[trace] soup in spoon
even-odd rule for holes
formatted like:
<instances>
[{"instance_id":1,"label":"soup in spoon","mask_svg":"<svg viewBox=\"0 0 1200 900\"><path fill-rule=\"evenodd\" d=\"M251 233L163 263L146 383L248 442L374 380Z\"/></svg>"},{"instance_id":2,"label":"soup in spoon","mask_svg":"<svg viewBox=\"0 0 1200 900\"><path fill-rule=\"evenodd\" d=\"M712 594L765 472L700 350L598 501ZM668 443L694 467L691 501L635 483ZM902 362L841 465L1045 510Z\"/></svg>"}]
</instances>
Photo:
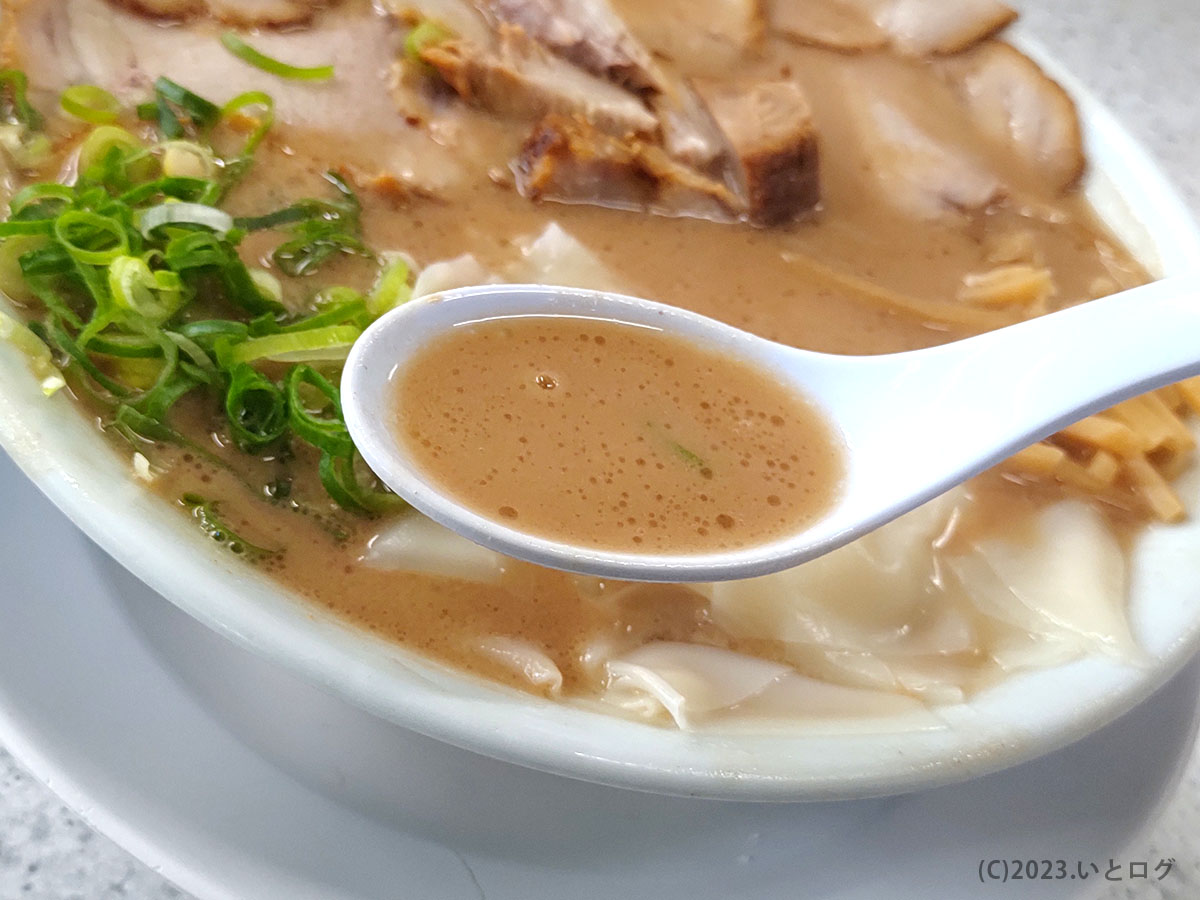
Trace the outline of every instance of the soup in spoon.
<instances>
[{"instance_id":1,"label":"soup in spoon","mask_svg":"<svg viewBox=\"0 0 1200 900\"><path fill-rule=\"evenodd\" d=\"M423 350L396 377L396 435L428 478L473 511L522 532L579 546L633 552L683 554L735 549L765 543L794 534L828 509L835 497L842 470L841 454L832 430L810 403L763 370L711 348L642 325L570 316L525 316L493 319L458 327Z\"/></svg>"}]
</instances>

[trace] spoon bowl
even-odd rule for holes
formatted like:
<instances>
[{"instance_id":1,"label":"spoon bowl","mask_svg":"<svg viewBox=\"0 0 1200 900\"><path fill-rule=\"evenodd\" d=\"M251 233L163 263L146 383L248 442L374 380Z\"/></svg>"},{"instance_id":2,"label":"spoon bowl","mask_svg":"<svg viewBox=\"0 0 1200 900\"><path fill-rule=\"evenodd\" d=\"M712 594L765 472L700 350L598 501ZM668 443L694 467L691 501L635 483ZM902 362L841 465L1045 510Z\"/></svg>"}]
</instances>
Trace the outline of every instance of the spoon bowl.
<instances>
[{"instance_id":1,"label":"spoon bowl","mask_svg":"<svg viewBox=\"0 0 1200 900\"><path fill-rule=\"evenodd\" d=\"M1145 286L972 338L924 350L875 356L842 356L802 350L772 342L703 316L647 300L603 292L537 285L492 285L448 291L411 301L378 320L355 345L343 373L342 398L346 423L365 461L389 487L427 516L483 546L540 565L596 576L643 582L706 582L754 577L798 565L837 548L899 516L1066 425L1121 400L1200 372L1200 276L1183 276ZM396 377L414 355L453 328L489 320L525 316L578 317L654 328L749 364L799 394L821 411L839 441L844 459L844 477L831 508L802 530L778 540L730 551L669 555L584 548L527 533L469 509L429 480L407 453L390 420Z\"/></svg>"}]
</instances>

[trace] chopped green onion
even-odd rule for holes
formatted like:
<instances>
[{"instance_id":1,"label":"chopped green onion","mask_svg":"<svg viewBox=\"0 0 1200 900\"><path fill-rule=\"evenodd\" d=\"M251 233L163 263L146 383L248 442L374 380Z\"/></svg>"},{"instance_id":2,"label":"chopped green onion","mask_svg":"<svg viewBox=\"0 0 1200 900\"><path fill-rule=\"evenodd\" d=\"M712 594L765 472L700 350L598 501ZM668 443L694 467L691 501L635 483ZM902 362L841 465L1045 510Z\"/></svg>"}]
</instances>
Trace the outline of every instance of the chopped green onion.
<instances>
[{"instance_id":1,"label":"chopped green onion","mask_svg":"<svg viewBox=\"0 0 1200 900\"><path fill-rule=\"evenodd\" d=\"M206 453L168 423L169 412L189 393L204 392L223 406L231 439L246 452L256 453L273 445L286 456L292 439L312 445L321 455L318 474L329 495L344 509L370 514L402 507L404 502L378 485L358 456L345 425L334 375L319 372L307 363L339 363L377 315L409 299L409 263L398 255L386 257L368 297L348 287L328 286L316 293L310 313L290 316L282 301L286 292L274 273L245 265L238 248L247 231L279 227L287 236L273 255L281 273L296 276L310 273L338 253L376 258L362 241L359 201L345 181L333 172L326 176L338 193L331 199L306 199L264 215L235 219L221 208L222 197L251 164L253 151L272 125L275 105L268 94L249 91L220 108L166 78L155 83L155 101L137 108L139 116L157 121L162 141L148 146L133 133L109 123L117 108L115 99L95 86L74 86L60 99L65 110L97 122L78 149L76 184L34 184L15 193L8 220L0 223L0 286L21 303L43 306L45 323L24 326L0 319L0 336L19 346L34 361L48 393L63 386L56 357L80 376L71 382L111 411L111 427L132 442L165 441ZM240 157L219 159L205 135L224 118L243 114L258 120L234 127L250 133ZM0 141L26 141L26 126L14 121L25 84L22 77L0 78L0 104L9 122L0 121ZM261 361L288 364L282 383L251 365ZM195 318L223 303L233 306L228 318ZM204 310L188 308L197 298L203 298Z\"/></svg>"},{"instance_id":2,"label":"chopped green onion","mask_svg":"<svg viewBox=\"0 0 1200 900\"><path fill-rule=\"evenodd\" d=\"M196 288L202 287L211 292L213 287L211 275L219 276L219 285L224 288L224 298L231 303L255 314L269 313L273 315L284 311L280 304L264 295L255 284L245 264L241 261L232 245L208 231L191 231L171 238L164 252L165 262L170 269L179 273Z\"/></svg>"},{"instance_id":3,"label":"chopped green onion","mask_svg":"<svg viewBox=\"0 0 1200 900\"><path fill-rule=\"evenodd\" d=\"M26 74L20 70L4 69L0 72L0 91L3 95L3 102L0 106L0 114L5 119L33 130L39 130L43 124L43 117L27 100L28 80Z\"/></svg>"},{"instance_id":4,"label":"chopped green onion","mask_svg":"<svg viewBox=\"0 0 1200 900\"><path fill-rule=\"evenodd\" d=\"M254 268L249 270L249 274L256 287L263 295L276 303L281 303L283 299L283 289L279 280L269 272L263 269Z\"/></svg>"},{"instance_id":5,"label":"chopped green onion","mask_svg":"<svg viewBox=\"0 0 1200 900\"><path fill-rule=\"evenodd\" d=\"M31 290L20 264L21 257L30 252L42 248L46 243L46 239L38 236L28 235L9 237L0 242L0 291L20 304L29 303L37 299L37 295Z\"/></svg>"},{"instance_id":6,"label":"chopped green onion","mask_svg":"<svg viewBox=\"0 0 1200 900\"><path fill-rule=\"evenodd\" d=\"M241 153L244 158L254 152L274 123L274 99L269 95L260 91L251 91L239 95L228 101L222 109L222 117L228 119L235 115L249 115L242 112L245 108L257 106L263 109L262 114L256 117L259 124L249 135Z\"/></svg>"},{"instance_id":7,"label":"chopped green onion","mask_svg":"<svg viewBox=\"0 0 1200 900\"><path fill-rule=\"evenodd\" d=\"M54 183L40 183L30 185L17 192L10 201L10 209L13 217L21 216L31 207L39 207L48 202L53 201L56 207L55 214L74 204L76 198L74 190L68 186Z\"/></svg>"},{"instance_id":8,"label":"chopped green onion","mask_svg":"<svg viewBox=\"0 0 1200 900\"><path fill-rule=\"evenodd\" d=\"M196 178L211 180L217 172L217 164L212 151L208 148L191 141L173 140L161 144L162 158L161 165L164 176Z\"/></svg>"},{"instance_id":9,"label":"chopped green onion","mask_svg":"<svg viewBox=\"0 0 1200 900\"><path fill-rule=\"evenodd\" d=\"M114 425L128 438L133 442L131 435L143 438L148 441L155 441L179 444L186 444L185 439L177 432L159 420L144 414L124 402L118 406L114 421Z\"/></svg>"},{"instance_id":10,"label":"chopped green onion","mask_svg":"<svg viewBox=\"0 0 1200 900\"><path fill-rule=\"evenodd\" d=\"M153 387L139 398L136 404L138 410L149 417L165 424L168 411L184 396L198 386L201 382L191 377L179 363L177 350L173 345L169 348L172 355L164 365Z\"/></svg>"},{"instance_id":11,"label":"chopped green onion","mask_svg":"<svg viewBox=\"0 0 1200 900\"><path fill-rule=\"evenodd\" d=\"M22 323L0 311L0 341L5 341L11 344L27 358L30 371L39 379L43 394L48 397L60 390L66 383L60 370L54 364L50 349L35 333Z\"/></svg>"},{"instance_id":12,"label":"chopped green onion","mask_svg":"<svg viewBox=\"0 0 1200 900\"><path fill-rule=\"evenodd\" d=\"M214 207L198 203L184 202L167 202L147 209L138 216L139 229L145 237L151 238L156 229L166 225L192 225L204 227L223 238L234 226L234 219L227 213Z\"/></svg>"},{"instance_id":13,"label":"chopped green onion","mask_svg":"<svg viewBox=\"0 0 1200 900\"><path fill-rule=\"evenodd\" d=\"M300 276L312 273L331 257L340 253L374 257L360 238L360 209L357 197L343 179L334 172L327 172L326 178L342 196L333 200L306 199L263 216L235 218L236 226L246 231L289 226L293 238L276 248L271 257L282 272L290 276Z\"/></svg>"},{"instance_id":14,"label":"chopped green onion","mask_svg":"<svg viewBox=\"0 0 1200 900\"><path fill-rule=\"evenodd\" d=\"M228 262L229 254L218 238L209 231L194 231L173 237L167 245L164 254L167 265L175 271L180 272L192 269L223 266Z\"/></svg>"},{"instance_id":15,"label":"chopped green onion","mask_svg":"<svg viewBox=\"0 0 1200 900\"><path fill-rule=\"evenodd\" d=\"M247 339L249 331L245 323L222 319L214 319L189 322L177 328L177 332L201 346L212 350L217 340L223 339L232 344Z\"/></svg>"},{"instance_id":16,"label":"chopped green onion","mask_svg":"<svg viewBox=\"0 0 1200 900\"><path fill-rule=\"evenodd\" d=\"M49 161L54 147L47 136L40 132L44 123L42 115L27 100L28 80L24 72L12 69L2 69L0 75L0 144L17 167L24 170L37 170Z\"/></svg>"},{"instance_id":17,"label":"chopped green onion","mask_svg":"<svg viewBox=\"0 0 1200 900\"><path fill-rule=\"evenodd\" d=\"M219 184L212 180L185 176L173 176L160 178L139 185L120 195L117 199L120 203L130 206L135 206L161 199L171 199L210 205L218 200L221 192Z\"/></svg>"},{"instance_id":18,"label":"chopped green onion","mask_svg":"<svg viewBox=\"0 0 1200 900\"><path fill-rule=\"evenodd\" d=\"M161 325L170 319L184 305L183 285L178 275L174 272L162 270L152 272L142 258L130 256L119 256L109 264L107 284L112 298L118 308L132 312L154 325Z\"/></svg>"},{"instance_id":19,"label":"chopped green onion","mask_svg":"<svg viewBox=\"0 0 1200 900\"><path fill-rule=\"evenodd\" d=\"M355 448L344 421L338 389L308 365L297 365L292 368L285 380L284 389L288 407L289 424L296 435L324 452L337 456L348 456ZM332 413L331 417L320 416L309 410L300 394L300 389L303 384L315 388Z\"/></svg>"},{"instance_id":20,"label":"chopped green onion","mask_svg":"<svg viewBox=\"0 0 1200 900\"><path fill-rule=\"evenodd\" d=\"M69 334L59 321L52 319L48 328L49 335L55 345L61 350L95 382L114 397L121 398L127 397L131 393L127 387L107 376L95 365L87 354Z\"/></svg>"},{"instance_id":21,"label":"chopped green onion","mask_svg":"<svg viewBox=\"0 0 1200 900\"><path fill-rule=\"evenodd\" d=\"M112 93L96 85L85 84L68 87L60 96L60 105L68 114L91 124L104 124L114 122L120 113L121 104Z\"/></svg>"},{"instance_id":22,"label":"chopped green onion","mask_svg":"<svg viewBox=\"0 0 1200 900\"><path fill-rule=\"evenodd\" d=\"M0 124L0 145L8 154L16 166L23 170L36 170L45 165L51 158L53 146L48 138L39 132L33 132L26 126L19 124Z\"/></svg>"},{"instance_id":23,"label":"chopped green onion","mask_svg":"<svg viewBox=\"0 0 1200 900\"><path fill-rule=\"evenodd\" d=\"M225 355L224 365L235 365L264 359L279 362L343 361L362 332L359 328L348 325L337 325L290 333L274 334L256 338L252 338L228 348L225 354L218 353L218 357Z\"/></svg>"},{"instance_id":24,"label":"chopped green onion","mask_svg":"<svg viewBox=\"0 0 1200 900\"><path fill-rule=\"evenodd\" d=\"M128 236L122 223L115 219L85 210L71 210L60 215L54 225L54 235L76 261L89 265L106 266L117 257L129 254Z\"/></svg>"},{"instance_id":25,"label":"chopped green onion","mask_svg":"<svg viewBox=\"0 0 1200 900\"><path fill-rule=\"evenodd\" d=\"M412 290L408 283L409 267L407 260L397 254L382 269L374 287L366 299L367 310L372 317L378 317L390 310L407 302L412 296Z\"/></svg>"},{"instance_id":26,"label":"chopped green onion","mask_svg":"<svg viewBox=\"0 0 1200 900\"><path fill-rule=\"evenodd\" d=\"M110 125L104 125L93 130L84 141L80 147L77 167L80 172L85 173L94 168L106 158L114 148L123 153L145 151L145 147L139 139L125 129Z\"/></svg>"},{"instance_id":27,"label":"chopped green onion","mask_svg":"<svg viewBox=\"0 0 1200 900\"><path fill-rule=\"evenodd\" d=\"M232 434L240 447L248 453L260 450L282 437L288 425L287 405L283 392L274 382L245 363L235 365L231 370L230 384L226 394L225 407Z\"/></svg>"},{"instance_id":28,"label":"chopped green onion","mask_svg":"<svg viewBox=\"0 0 1200 900\"><path fill-rule=\"evenodd\" d=\"M413 62L423 62L421 55L422 51L428 47L440 44L456 37L455 33L438 21L430 19L423 19L408 32L404 42L404 53L406 58Z\"/></svg>"},{"instance_id":29,"label":"chopped green onion","mask_svg":"<svg viewBox=\"0 0 1200 900\"><path fill-rule=\"evenodd\" d=\"M178 332L166 332L165 336L177 346L181 352L185 354L193 364L206 373L216 373L216 366L209 354L195 341L187 336Z\"/></svg>"},{"instance_id":30,"label":"chopped green onion","mask_svg":"<svg viewBox=\"0 0 1200 900\"><path fill-rule=\"evenodd\" d=\"M323 201L307 200L260 216L235 218L235 226L247 232L253 232L324 217L328 215L336 217L338 213L336 209L329 209L330 205Z\"/></svg>"},{"instance_id":31,"label":"chopped green onion","mask_svg":"<svg viewBox=\"0 0 1200 900\"><path fill-rule=\"evenodd\" d=\"M675 441L668 440L667 444L670 449L686 463L691 466L704 470L706 465L703 459L692 451Z\"/></svg>"},{"instance_id":32,"label":"chopped green onion","mask_svg":"<svg viewBox=\"0 0 1200 900\"><path fill-rule=\"evenodd\" d=\"M30 274L31 268L38 265L38 260L60 253L65 258L67 267L74 267L74 263L61 247L53 245L27 252L20 257L18 261L21 268L26 277L26 283L30 291L46 308L53 318L65 323L76 329L83 328L83 322L69 305L69 299L50 287L51 277Z\"/></svg>"},{"instance_id":33,"label":"chopped green onion","mask_svg":"<svg viewBox=\"0 0 1200 900\"><path fill-rule=\"evenodd\" d=\"M161 358L161 346L155 341L155 348L158 352L158 357L136 356L119 357L108 366L110 372L123 384L136 391L151 392L163 377L166 365ZM88 345L89 351L98 352L96 346L97 340L93 339ZM162 416L149 416L160 421ZM135 412L143 412L134 405Z\"/></svg>"},{"instance_id":34,"label":"chopped green onion","mask_svg":"<svg viewBox=\"0 0 1200 900\"><path fill-rule=\"evenodd\" d=\"M335 72L333 64L311 67L301 67L285 63L266 55L252 47L231 31L226 31L220 38L222 45L232 54L248 64L268 73L284 78L296 80L327 80L333 77Z\"/></svg>"},{"instance_id":35,"label":"chopped green onion","mask_svg":"<svg viewBox=\"0 0 1200 900\"><path fill-rule=\"evenodd\" d=\"M329 453L322 453L318 468L318 473L323 486L337 504L344 509L370 515L384 514L405 508L408 504L401 498L387 490L369 490L360 485L355 469L356 460L358 455L356 451L347 456L335 456Z\"/></svg>"},{"instance_id":36,"label":"chopped green onion","mask_svg":"<svg viewBox=\"0 0 1200 900\"><path fill-rule=\"evenodd\" d=\"M179 117L181 112L186 121L201 130L207 130L216 125L221 116L221 108L166 77L159 77L154 83L156 101L138 106L137 111L139 118L156 121L163 136L168 139L178 139L185 135L185 121Z\"/></svg>"},{"instance_id":37,"label":"chopped green onion","mask_svg":"<svg viewBox=\"0 0 1200 900\"><path fill-rule=\"evenodd\" d=\"M163 353L160 342L146 335L116 334L105 334L101 333L89 338L87 345L89 350L98 353L123 359L143 359L160 358Z\"/></svg>"},{"instance_id":38,"label":"chopped green onion","mask_svg":"<svg viewBox=\"0 0 1200 900\"><path fill-rule=\"evenodd\" d=\"M182 497L181 502L192 514L203 532L234 554L258 557L278 555L282 551L263 548L247 541L229 527L221 517L218 503L207 501L196 495L188 493Z\"/></svg>"},{"instance_id":39,"label":"chopped green onion","mask_svg":"<svg viewBox=\"0 0 1200 900\"><path fill-rule=\"evenodd\" d=\"M164 77L159 77L155 82L155 90L158 95L177 105L198 125L209 127L216 124L220 117L220 108L211 102L173 81Z\"/></svg>"},{"instance_id":40,"label":"chopped green onion","mask_svg":"<svg viewBox=\"0 0 1200 900\"><path fill-rule=\"evenodd\" d=\"M53 220L40 220L24 221L11 219L0 223L0 239L15 236L47 236L53 233Z\"/></svg>"},{"instance_id":41,"label":"chopped green onion","mask_svg":"<svg viewBox=\"0 0 1200 900\"><path fill-rule=\"evenodd\" d=\"M669 449L685 463L704 472L708 468L703 458L676 441L659 426L653 422L646 422L646 428Z\"/></svg>"},{"instance_id":42,"label":"chopped green onion","mask_svg":"<svg viewBox=\"0 0 1200 900\"><path fill-rule=\"evenodd\" d=\"M363 329L370 324L371 318L367 312L365 299L354 290L342 287L334 287L321 292L317 297L317 312L277 329L279 333L289 333L314 329L332 325L352 324Z\"/></svg>"}]
</instances>

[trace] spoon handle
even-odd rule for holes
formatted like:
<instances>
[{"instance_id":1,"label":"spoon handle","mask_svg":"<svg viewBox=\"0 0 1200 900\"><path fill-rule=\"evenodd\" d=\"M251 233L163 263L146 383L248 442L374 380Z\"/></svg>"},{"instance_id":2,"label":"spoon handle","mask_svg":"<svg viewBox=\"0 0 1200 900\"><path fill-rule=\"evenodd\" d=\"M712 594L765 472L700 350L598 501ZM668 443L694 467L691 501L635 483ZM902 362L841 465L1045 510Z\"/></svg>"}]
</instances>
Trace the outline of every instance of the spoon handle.
<instances>
[{"instance_id":1,"label":"spoon handle","mask_svg":"<svg viewBox=\"0 0 1200 900\"><path fill-rule=\"evenodd\" d=\"M875 462L854 473L854 494L874 498L874 506L910 507L1005 459L1014 452L1116 402L1200 373L1200 273L1167 279L972 338L926 350L855 360L857 366L846 366L839 381L854 372L844 390L859 397L841 408L855 411L839 417L853 460L858 447ZM869 448L885 448L891 464L877 465L881 454Z\"/></svg>"}]
</instances>

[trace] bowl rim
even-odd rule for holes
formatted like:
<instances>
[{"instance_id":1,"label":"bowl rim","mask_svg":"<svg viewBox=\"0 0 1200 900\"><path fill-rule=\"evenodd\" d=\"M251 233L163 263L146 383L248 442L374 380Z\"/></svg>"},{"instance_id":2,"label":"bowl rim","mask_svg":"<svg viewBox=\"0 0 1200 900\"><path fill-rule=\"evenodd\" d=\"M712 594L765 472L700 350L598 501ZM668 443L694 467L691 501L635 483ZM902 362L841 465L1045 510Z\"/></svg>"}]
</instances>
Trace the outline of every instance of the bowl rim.
<instances>
[{"instance_id":1,"label":"bowl rim","mask_svg":"<svg viewBox=\"0 0 1200 900\"><path fill-rule=\"evenodd\" d=\"M1200 646L1200 588L1186 578L1188 542L1200 543L1200 525L1151 530L1135 552L1129 613L1151 663L1137 667L1092 655L1057 667L1018 673L960 705L934 709L945 727L893 732L739 734L667 730L577 705L541 699L461 673L361 630L292 594L225 553L133 477L127 462L107 448L89 421L64 396L45 401L17 353L0 350L0 444L30 479L98 545L169 601L228 638L380 717L434 738L495 758L594 782L661 793L738 800L829 800L900 793L960 781L1023 762L1073 742L1110 721L1148 696L1177 671ZM1099 214L1156 276L1182 272L1200 255L1200 232L1184 203L1147 154L1087 90L1026 39L1015 41L1067 89L1079 108L1091 161L1088 193ZM1200 477L1189 494L1200 499Z\"/></svg>"}]
</instances>

